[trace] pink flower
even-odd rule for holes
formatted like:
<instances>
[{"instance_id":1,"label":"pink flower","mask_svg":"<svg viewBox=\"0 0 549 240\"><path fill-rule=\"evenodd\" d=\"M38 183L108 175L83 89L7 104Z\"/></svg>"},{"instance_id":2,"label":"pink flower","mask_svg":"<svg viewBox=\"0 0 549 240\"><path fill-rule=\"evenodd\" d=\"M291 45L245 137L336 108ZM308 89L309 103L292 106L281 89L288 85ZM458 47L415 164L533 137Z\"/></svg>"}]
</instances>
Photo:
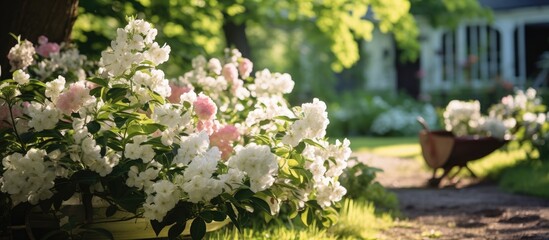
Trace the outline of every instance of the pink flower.
<instances>
[{"instance_id":1,"label":"pink flower","mask_svg":"<svg viewBox=\"0 0 549 240\"><path fill-rule=\"evenodd\" d=\"M213 134L217 129L217 126L213 120L199 120L197 124L197 129L199 132L202 131L206 131L208 134L209 135Z\"/></svg>"},{"instance_id":2,"label":"pink flower","mask_svg":"<svg viewBox=\"0 0 549 240\"><path fill-rule=\"evenodd\" d=\"M253 67L253 63L248 59L246 58L242 58L239 63L238 69L240 73L240 74L243 79L249 77L251 72L252 72Z\"/></svg>"},{"instance_id":3,"label":"pink flower","mask_svg":"<svg viewBox=\"0 0 549 240\"><path fill-rule=\"evenodd\" d=\"M233 151L232 142L238 140L240 136L238 130L235 126L231 125L227 125L214 132L210 137L210 146L217 146L222 153L222 159L227 160L230 156Z\"/></svg>"},{"instance_id":4,"label":"pink flower","mask_svg":"<svg viewBox=\"0 0 549 240\"><path fill-rule=\"evenodd\" d=\"M215 115L217 112L217 107L210 97L201 94L197 97L196 101L193 102L194 110L200 120L207 121L214 119Z\"/></svg>"},{"instance_id":5,"label":"pink flower","mask_svg":"<svg viewBox=\"0 0 549 240\"><path fill-rule=\"evenodd\" d=\"M12 117L11 115L12 113L13 115L13 119L23 116L21 107L17 106L12 106L12 111L10 115L9 108L7 104L3 104L1 105L0 106L0 129L2 129L9 128L13 126Z\"/></svg>"},{"instance_id":6,"label":"pink flower","mask_svg":"<svg viewBox=\"0 0 549 240\"><path fill-rule=\"evenodd\" d=\"M63 92L59 97L57 101L57 106L64 114L69 115L73 112L78 111L90 97L89 93L89 89L86 88L83 84L79 83L74 83L69 86L69 89Z\"/></svg>"},{"instance_id":7,"label":"pink flower","mask_svg":"<svg viewBox=\"0 0 549 240\"><path fill-rule=\"evenodd\" d=\"M238 81L238 71L235 65L233 64L228 63L223 66L222 73L227 82L232 83L234 83L237 79Z\"/></svg>"},{"instance_id":8,"label":"pink flower","mask_svg":"<svg viewBox=\"0 0 549 240\"><path fill-rule=\"evenodd\" d=\"M180 86L170 83L171 90L171 94L168 98L168 100L172 103L179 103L180 101L180 96L185 93L189 92L191 89L190 87L182 86Z\"/></svg>"},{"instance_id":9,"label":"pink flower","mask_svg":"<svg viewBox=\"0 0 549 240\"><path fill-rule=\"evenodd\" d=\"M48 38L44 36L40 36L38 40L40 46L36 47L36 52L43 57L49 57L51 53L58 53L60 50L60 46L56 43L52 43L48 42Z\"/></svg>"}]
</instances>

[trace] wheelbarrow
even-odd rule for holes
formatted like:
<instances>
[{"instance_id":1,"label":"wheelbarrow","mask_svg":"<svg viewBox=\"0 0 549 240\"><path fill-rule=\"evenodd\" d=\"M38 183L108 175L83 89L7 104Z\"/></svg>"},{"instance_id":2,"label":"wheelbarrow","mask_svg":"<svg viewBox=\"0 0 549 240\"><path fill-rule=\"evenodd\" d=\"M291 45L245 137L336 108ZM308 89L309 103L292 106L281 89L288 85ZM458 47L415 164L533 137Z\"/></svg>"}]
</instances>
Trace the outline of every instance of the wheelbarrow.
<instances>
[{"instance_id":1,"label":"wheelbarrow","mask_svg":"<svg viewBox=\"0 0 549 240\"><path fill-rule=\"evenodd\" d=\"M428 182L429 185L434 187L439 186L441 180L449 174L454 167L458 167L458 171L448 178L452 179L464 168L469 171L472 177L477 178L476 174L466 165L471 161L483 158L506 144L509 140L504 140L492 137L468 136L464 136L456 137L452 132L441 130L430 130L423 118L418 117L418 122L424 127L419 133L419 138L422 154L428 166L433 169L433 174L431 178ZM437 171L440 167L443 170L442 176L437 177Z\"/></svg>"}]
</instances>

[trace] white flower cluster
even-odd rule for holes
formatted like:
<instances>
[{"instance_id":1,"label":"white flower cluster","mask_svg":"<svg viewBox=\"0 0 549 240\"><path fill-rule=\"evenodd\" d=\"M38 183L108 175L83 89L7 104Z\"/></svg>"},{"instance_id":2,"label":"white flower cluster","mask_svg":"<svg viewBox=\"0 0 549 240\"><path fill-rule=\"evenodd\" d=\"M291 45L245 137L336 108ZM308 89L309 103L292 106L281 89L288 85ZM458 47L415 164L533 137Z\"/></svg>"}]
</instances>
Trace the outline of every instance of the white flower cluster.
<instances>
[{"instance_id":1,"label":"white flower cluster","mask_svg":"<svg viewBox=\"0 0 549 240\"><path fill-rule=\"evenodd\" d=\"M535 89L530 88L525 91L517 90L514 95L509 95L503 98L500 104L494 105L490 110L490 114L506 120L515 119L516 117L519 126L524 128L525 132L523 137L527 139L531 139L537 142L541 137L538 131L542 130L544 125L549 122L549 112L543 112L547 110L543 106L539 97Z\"/></svg>"},{"instance_id":2,"label":"white flower cluster","mask_svg":"<svg viewBox=\"0 0 549 240\"><path fill-rule=\"evenodd\" d=\"M30 77L31 76L23 71L24 70L19 69L14 72L13 73L13 80L17 82L18 84L23 85L27 84L29 81Z\"/></svg>"},{"instance_id":3,"label":"white flower cluster","mask_svg":"<svg viewBox=\"0 0 549 240\"><path fill-rule=\"evenodd\" d=\"M36 52L34 47L32 43L27 40L22 40L18 44L9 50L8 57L9 61L12 68L11 70L23 69L24 70L34 62L34 58L33 57Z\"/></svg>"},{"instance_id":4,"label":"white flower cluster","mask_svg":"<svg viewBox=\"0 0 549 240\"><path fill-rule=\"evenodd\" d=\"M70 73L75 74L77 80L81 81L85 80L86 76L86 72L83 68L87 62L87 58L85 55L81 55L77 48L70 48L69 49L62 51L50 53L48 58L46 58L40 61L35 65L36 67L32 69L34 74L41 80L44 80L56 74L64 75ZM65 49L65 45L62 44L60 48Z\"/></svg>"},{"instance_id":5,"label":"white flower cluster","mask_svg":"<svg viewBox=\"0 0 549 240\"><path fill-rule=\"evenodd\" d=\"M47 154L46 151L32 148L24 155L19 153L15 153L7 156L2 159L2 164L4 167L4 172L2 177L0 177L0 187L1 191L10 194L12 200L15 205L22 202L28 202L32 204L37 204L38 201L50 198L54 193L50 190L54 185L54 180L56 176L55 171L50 162L43 161Z\"/></svg>"},{"instance_id":6,"label":"white flower cluster","mask_svg":"<svg viewBox=\"0 0 549 240\"><path fill-rule=\"evenodd\" d=\"M31 118L28 124L29 127L34 128L35 131L40 131L54 128L59 120L61 116L61 111L55 107L54 103L48 102L46 104L42 104L34 102L26 109L28 114Z\"/></svg>"},{"instance_id":7,"label":"white flower cluster","mask_svg":"<svg viewBox=\"0 0 549 240\"><path fill-rule=\"evenodd\" d=\"M127 74L132 65L140 63L144 61L150 61L154 67L168 60L170 51L170 47L166 45L160 47L158 43L154 41L158 31L150 25L152 24L140 19L131 19L126 27L117 29L117 38L111 42L111 50L102 52L102 56L99 64L103 67L105 72L111 76L120 76L123 74Z\"/></svg>"},{"instance_id":8,"label":"white flower cluster","mask_svg":"<svg viewBox=\"0 0 549 240\"><path fill-rule=\"evenodd\" d=\"M316 98L315 98L312 103L306 103L302 104L301 109L302 110L301 114L298 114L299 120L295 121L290 127L290 131L285 135L283 139L283 143L293 146L297 146L303 139L308 139L319 138L325 136L326 132L326 127L328 126L329 122L326 110L327 107L325 103Z\"/></svg>"},{"instance_id":9,"label":"white flower cluster","mask_svg":"<svg viewBox=\"0 0 549 240\"><path fill-rule=\"evenodd\" d=\"M509 138L509 130L513 125L514 127L514 122L512 121L507 121L505 122L495 117L482 117L479 121L478 130L485 135L500 139L505 139Z\"/></svg>"},{"instance_id":10,"label":"white flower cluster","mask_svg":"<svg viewBox=\"0 0 549 240\"><path fill-rule=\"evenodd\" d=\"M350 143L348 139L345 139L342 144L338 139L335 144L331 145L327 142L323 141L322 144L324 148L308 145L303 152L303 155L309 160L304 167L309 170L313 175L314 183L313 187L316 191L316 197L317 201L321 207L325 207L329 206L334 202L340 201L347 191L343 186L341 186L337 179L343 172L343 171L347 166L347 161L351 154Z\"/></svg>"},{"instance_id":11,"label":"white flower cluster","mask_svg":"<svg viewBox=\"0 0 549 240\"><path fill-rule=\"evenodd\" d=\"M152 184L150 188L146 189L147 197L146 201L143 205L144 213L143 215L148 219L161 221L167 213L170 210L176 205L180 198L174 197L180 195L179 191L175 184L167 180L159 180Z\"/></svg>"},{"instance_id":12,"label":"white flower cluster","mask_svg":"<svg viewBox=\"0 0 549 240\"><path fill-rule=\"evenodd\" d=\"M466 102L467 101L451 100L447 106L443 114L445 127L446 131L451 131L457 136L462 136L469 135L475 132L479 125L479 121L481 118L480 106L480 102L478 100Z\"/></svg>"},{"instance_id":13,"label":"white flower cluster","mask_svg":"<svg viewBox=\"0 0 549 240\"><path fill-rule=\"evenodd\" d=\"M69 153L71 160L82 163L89 169L96 172L101 176L105 176L112 172L113 168L119 163L120 155L114 151L110 151L102 157L101 154L101 147L96 142L92 135L88 132L88 128L85 126L83 121L79 119L74 119L73 126L75 132L73 136L74 143L69 148Z\"/></svg>"},{"instance_id":14,"label":"white flower cluster","mask_svg":"<svg viewBox=\"0 0 549 240\"><path fill-rule=\"evenodd\" d=\"M246 173L250 180L250 189L255 192L259 192L268 188L274 183L276 174L278 170L278 164L277 157L271 152L269 146L250 144L239 150L237 150L237 153L229 159L228 166L242 171Z\"/></svg>"},{"instance_id":15,"label":"white flower cluster","mask_svg":"<svg viewBox=\"0 0 549 240\"><path fill-rule=\"evenodd\" d=\"M271 73L268 69L264 69L264 70L256 72L255 77L254 84L249 86L250 91L254 93L258 97L270 96L275 95L280 95L284 94L291 93L294 87L294 82L289 74L285 73Z\"/></svg>"}]
</instances>

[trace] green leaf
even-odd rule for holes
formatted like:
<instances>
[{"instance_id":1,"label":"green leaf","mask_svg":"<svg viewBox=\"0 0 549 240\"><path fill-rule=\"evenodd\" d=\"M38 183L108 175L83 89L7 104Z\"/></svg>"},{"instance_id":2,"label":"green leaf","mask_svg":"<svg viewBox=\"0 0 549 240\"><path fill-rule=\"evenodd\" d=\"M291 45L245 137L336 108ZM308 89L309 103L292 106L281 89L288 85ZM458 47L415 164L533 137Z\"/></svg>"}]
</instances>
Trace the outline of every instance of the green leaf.
<instances>
[{"instance_id":1,"label":"green leaf","mask_svg":"<svg viewBox=\"0 0 549 240\"><path fill-rule=\"evenodd\" d=\"M310 139L304 139L303 141L308 144L315 146L319 148L324 149L324 147L320 144Z\"/></svg>"},{"instance_id":2,"label":"green leaf","mask_svg":"<svg viewBox=\"0 0 549 240\"><path fill-rule=\"evenodd\" d=\"M301 219L305 226L309 226L312 222L313 221L312 214L313 216L312 211L313 213L312 209L311 209L307 207L301 214Z\"/></svg>"},{"instance_id":3,"label":"green leaf","mask_svg":"<svg viewBox=\"0 0 549 240\"><path fill-rule=\"evenodd\" d=\"M92 121L90 122L86 125L88 129L89 133L93 134L97 133L100 129L101 128L100 124L96 121Z\"/></svg>"},{"instance_id":4,"label":"green leaf","mask_svg":"<svg viewBox=\"0 0 549 240\"><path fill-rule=\"evenodd\" d=\"M296 203L293 201L288 201L288 205L290 209L288 211L288 217L291 219L295 218L299 212L298 209L297 203Z\"/></svg>"},{"instance_id":5,"label":"green leaf","mask_svg":"<svg viewBox=\"0 0 549 240\"><path fill-rule=\"evenodd\" d=\"M117 211L118 209L116 205L109 205L111 206L107 207L106 211L105 215L106 213L106 217L110 217L114 215Z\"/></svg>"},{"instance_id":6,"label":"green leaf","mask_svg":"<svg viewBox=\"0 0 549 240\"><path fill-rule=\"evenodd\" d=\"M163 125L155 123L149 123L145 124L141 124L142 131L146 134L150 134L156 132L154 131L159 130L163 131L166 127Z\"/></svg>"},{"instance_id":7,"label":"green leaf","mask_svg":"<svg viewBox=\"0 0 549 240\"><path fill-rule=\"evenodd\" d=\"M215 221L223 221L227 218L227 214L223 212L219 211L212 211L213 219Z\"/></svg>"},{"instance_id":8,"label":"green leaf","mask_svg":"<svg viewBox=\"0 0 549 240\"><path fill-rule=\"evenodd\" d=\"M63 200L67 200L73 196L76 190L76 185L75 183L70 181L66 181L66 182L57 183L56 186L58 193L59 197Z\"/></svg>"},{"instance_id":9,"label":"green leaf","mask_svg":"<svg viewBox=\"0 0 549 240\"><path fill-rule=\"evenodd\" d=\"M300 154L302 153L306 146L304 142L300 142L295 148L295 151Z\"/></svg>"},{"instance_id":10,"label":"green leaf","mask_svg":"<svg viewBox=\"0 0 549 240\"><path fill-rule=\"evenodd\" d=\"M202 218L198 217L193 220L190 231L192 239L202 239L204 236L206 232L206 224L204 220Z\"/></svg>"},{"instance_id":11,"label":"green leaf","mask_svg":"<svg viewBox=\"0 0 549 240\"><path fill-rule=\"evenodd\" d=\"M176 239L181 235L185 228L186 224L185 220L184 222L174 224L172 227L171 226L168 232L168 238L171 239Z\"/></svg>"},{"instance_id":12,"label":"green leaf","mask_svg":"<svg viewBox=\"0 0 549 240\"><path fill-rule=\"evenodd\" d=\"M270 214L271 212L271 210L269 204L264 200L260 198L256 197L251 197L250 199L256 207L260 207L258 208Z\"/></svg>"},{"instance_id":13,"label":"green leaf","mask_svg":"<svg viewBox=\"0 0 549 240\"><path fill-rule=\"evenodd\" d=\"M99 98L101 95L104 88L100 87L96 87L96 88L90 90L90 95L92 96L96 96L94 97Z\"/></svg>"},{"instance_id":14,"label":"green leaf","mask_svg":"<svg viewBox=\"0 0 549 240\"><path fill-rule=\"evenodd\" d=\"M46 212L50 210L52 206L53 202L53 199L51 198L49 199L41 200L39 203L40 207L43 212Z\"/></svg>"},{"instance_id":15,"label":"green leaf","mask_svg":"<svg viewBox=\"0 0 549 240\"><path fill-rule=\"evenodd\" d=\"M283 120L288 122L292 122L298 119L296 118L291 118L287 116L278 116L273 118L276 119Z\"/></svg>"},{"instance_id":16,"label":"green leaf","mask_svg":"<svg viewBox=\"0 0 549 240\"><path fill-rule=\"evenodd\" d=\"M92 78L87 79L87 81L91 82L104 87L108 87L108 83L107 79L100 78L96 77L92 77Z\"/></svg>"},{"instance_id":17,"label":"green leaf","mask_svg":"<svg viewBox=\"0 0 549 240\"><path fill-rule=\"evenodd\" d=\"M127 93L128 89L124 88L119 88L115 87L117 88L112 88L107 91L106 95L106 99L111 101L113 102L117 102L123 99Z\"/></svg>"},{"instance_id":18,"label":"green leaf","mask_svg":"<svg viewBox=\"0 0 549 240\"><path fill-rule=\"evenodd\" d=\"M234 197L239 201L247 200L248 199L254 195L254 192L249 189L241 189L236 193Z\"/></svg>"},{"instance_id":19,"label":"green leaf","mask_svg":"<svg viewBox=\"0 0 549 240\"><path fill-rule=\"evenodd\" d=\"M231 220L232 223L236 226L240 233L241 230L241 227L236 215L234 211L233 207L231 203L227 202L225 205L227 209L227 214Z\"/></svg>"},{"instance_id":20,"label":"green leaf","mask_svg":"<svg viewBox=\"0 0 549 240\"><path fill-rule=\"evenodd\" d=\"M210 223L213 221L213 216L212 211L204 211L199 214L202 219L204 219L205 222Z\"/></svg>"},{"instance_id":21,"label":"green leaf","mask_svg":"<svg viewBox=\"0 0 549 240\"><path fill-rule=\"evenodd\" d=\"M100 177L98 173L88 170L84 170L76 172L71 176L71 178L72 180L82 184L86 184L91 185L95 183L99 180Z\"/></svg>"},{"instance_id":22,"label":"green leaf","mask_svg":"<svg viewBox=\"0 0 549 240\"><path fill-rule=\"evenodd\" d=\"M150 222L153 229L156 235L158 236L159 234L165 226L164 224L156 220L151 220Z\"/></svg>"}]
</instances>

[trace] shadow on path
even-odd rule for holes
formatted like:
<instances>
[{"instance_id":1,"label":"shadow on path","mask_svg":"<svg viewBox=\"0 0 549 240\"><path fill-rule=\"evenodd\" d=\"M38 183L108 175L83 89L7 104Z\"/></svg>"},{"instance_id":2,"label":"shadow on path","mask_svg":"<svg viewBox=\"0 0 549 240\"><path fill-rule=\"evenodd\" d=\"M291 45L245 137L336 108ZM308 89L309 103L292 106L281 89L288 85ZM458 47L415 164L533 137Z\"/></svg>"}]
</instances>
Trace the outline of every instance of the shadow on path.
<instances>
[{"instance_id":1,"label":"shadow on path","mask_svg":"<svg viewBox=\"0 0 549 240\"><path fill-rule=\"evenodd\" d=\"M440 188L430 188L425 186L431 174L417 160L381 157L366 153L358 153L357 157L362 161L372 166L385 170L379 174L378 181L388 189L396 194L400 203L400 209L405 219L397 220L395 226L378 237L384 239L549 239L549 200L504 192L494 183L486 182L476 182L469 179L463 179L459 184Z\"/></svg>"}]
</instances>

